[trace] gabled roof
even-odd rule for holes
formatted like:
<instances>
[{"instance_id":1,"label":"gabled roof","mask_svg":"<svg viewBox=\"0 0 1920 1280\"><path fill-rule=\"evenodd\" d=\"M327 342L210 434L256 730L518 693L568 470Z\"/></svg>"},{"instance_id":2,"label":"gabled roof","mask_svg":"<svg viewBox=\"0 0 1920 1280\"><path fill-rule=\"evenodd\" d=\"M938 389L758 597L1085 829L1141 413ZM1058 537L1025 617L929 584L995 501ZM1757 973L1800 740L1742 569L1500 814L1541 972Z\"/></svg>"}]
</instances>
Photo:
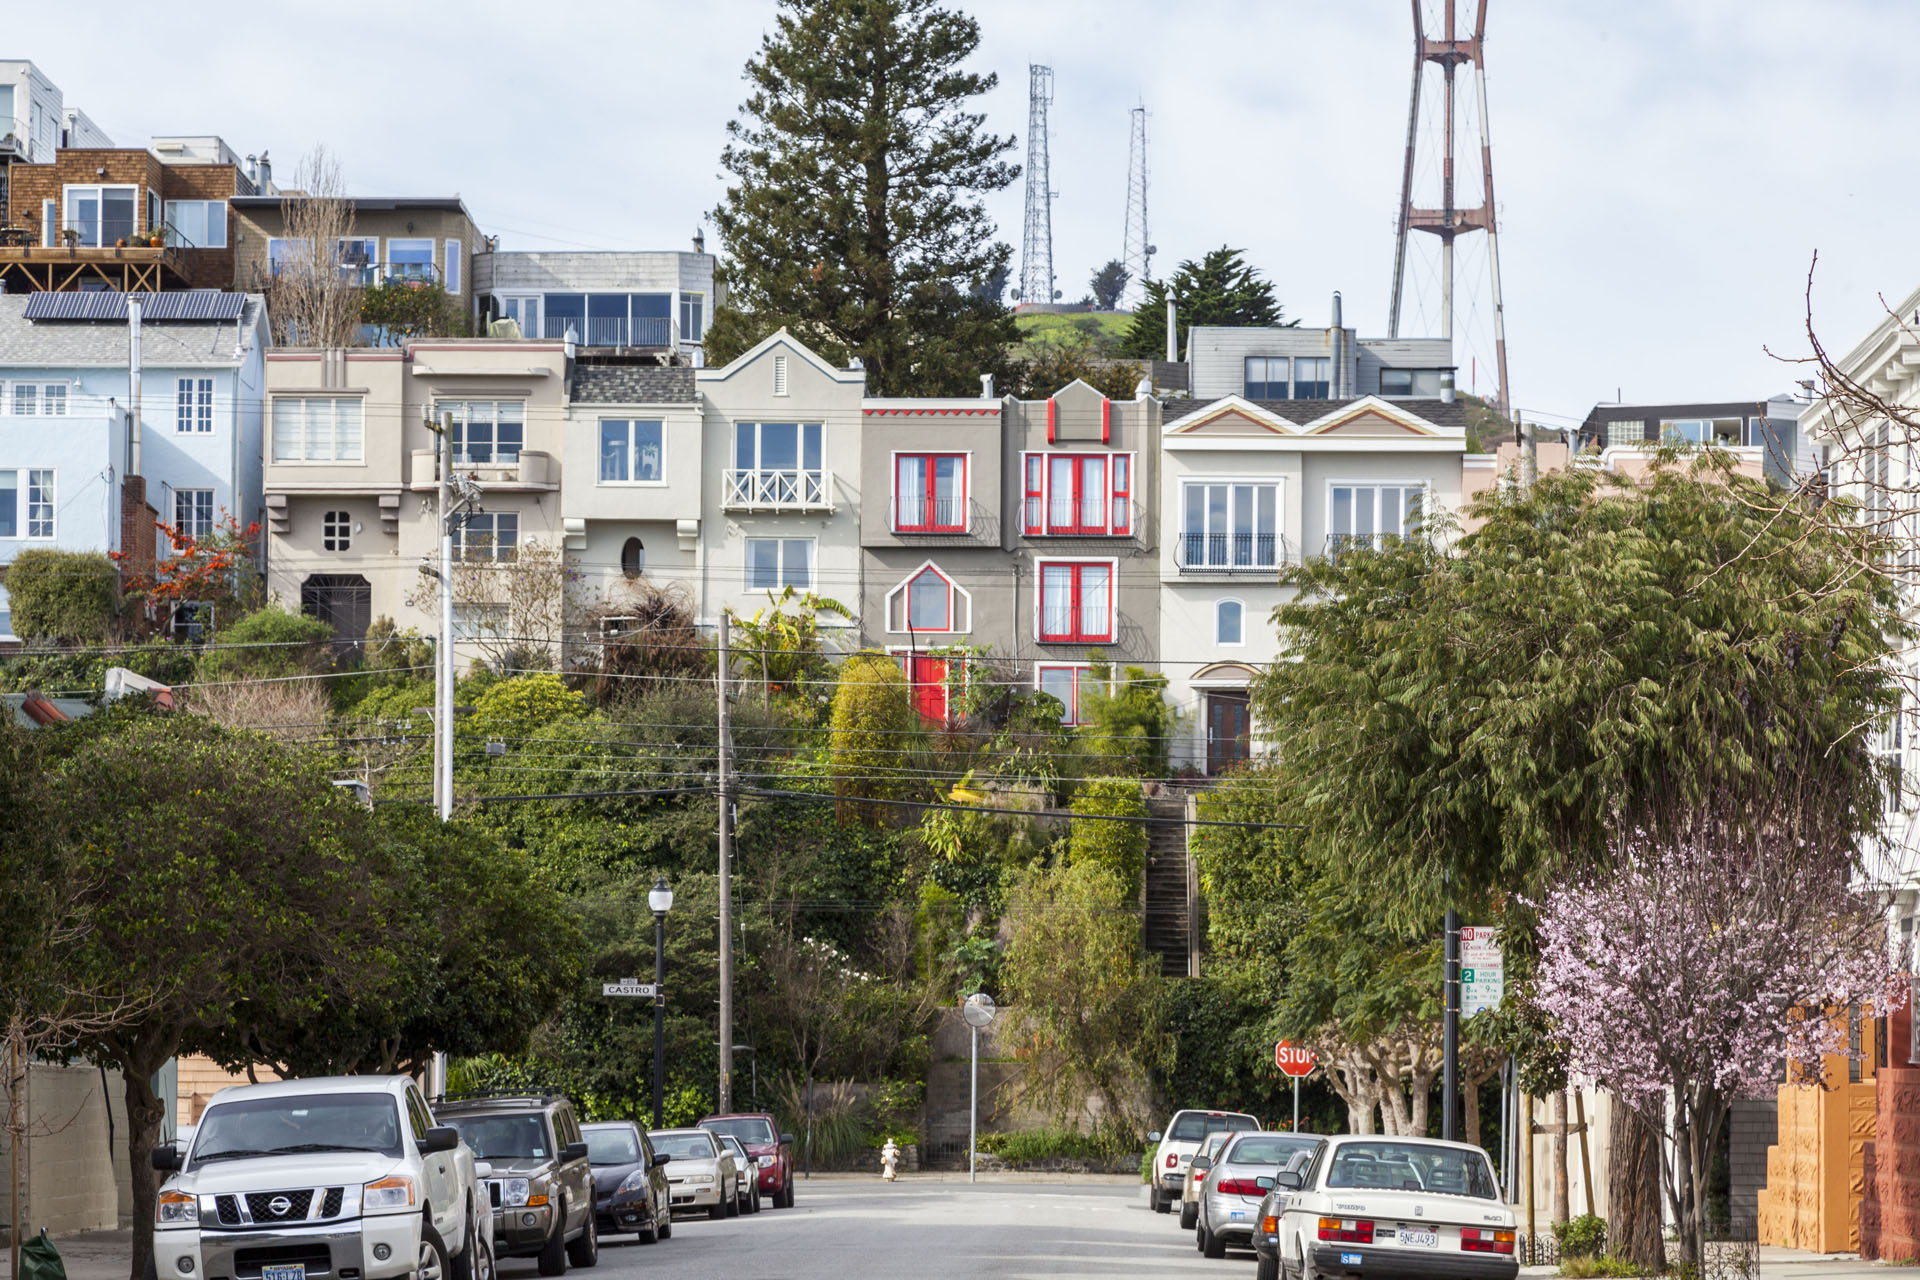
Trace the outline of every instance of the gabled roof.
<instances>
[{"instance_id":1,"label":"gabled roof","mask_svg":"<svg viewBox=\"0 0 1920 1280\"><path fill-rule=\"evenodd\" d=\"M1439 435L1445 430L1410 408L1408 402L1396 403L1377 396L1367 396L1344 404L1309 421L1304 428L1309 435L1343 434L1370 435L1392 434L1396 432L1426 436Z\"/></svg>"},{"instance_id":2,"label":"gabled roof","mask_svg":"<svg viewBox=\"0 0 1920 1280\"><path fill-rule=\"evenodd\" d=\"M694 369L689 367L646 365L581 365L575 367L571 400L576 403L651 405L693 403L696 399Z\"/></svg>"},{"instance_id":3,"label":"gabled roof","mask_svg":"<svg viewBox=\"0 0 1920 1280\"><path fill-rule=\"evenodd\" d=\"M1166 423L1162 432L1167 435L1298 435L1302 429L1297 423L1260 404L1237 395L1231 395L1220 400L1209 402Z\"/></svg>"},{"instance_id":4,"label":"gabled roof","mask_svg":"<svg viewBox=\"0 0 1920 1280\"><path fill-rule=\"evenodd\" d=\"M1234 395L1214 400L1189 402L1167 401L1166 406L1168 413L1179 412L1180 416L1167 422L1168 434L1173 434L1172 428L1217 405L1232 402L1262 410L1277 420L1291 424L1298 422L1301 430L1312 432L1316 426L1338 417L1356 405L1368 404L1416 419L1426 426L1444 431L1465 430L1467 404L1459 400L1449 403L1433 398L1393 398L1370 396L1341 400L1250 400Z\"/></svg>"},{"instance_id":5,"label":"gabled roof","mask_svg":"<svg viewBox=\"0 0 1920 1280\"><path fill-rule=\"evenodd\" d=\"M723 381L755 362L773 347L782 346L797 354L821 373L838 382L865 384L865 374L863 369L840 369L830 364L783 327L725 365L717 368L703 368L696 371L696 382Z\"/></svg>"}]
</instances>

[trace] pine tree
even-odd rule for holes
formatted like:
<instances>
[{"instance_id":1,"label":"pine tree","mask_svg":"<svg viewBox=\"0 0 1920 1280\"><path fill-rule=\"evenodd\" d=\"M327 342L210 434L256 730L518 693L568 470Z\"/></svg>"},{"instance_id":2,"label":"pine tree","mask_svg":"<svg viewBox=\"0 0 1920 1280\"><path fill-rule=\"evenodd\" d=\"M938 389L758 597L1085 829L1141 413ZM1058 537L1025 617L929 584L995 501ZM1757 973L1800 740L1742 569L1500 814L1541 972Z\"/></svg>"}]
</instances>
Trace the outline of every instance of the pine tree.
<instances>
[{"instance_id":1,"label":"pine tree","mask_svg":"<svg viewBox=\"0 0 1920 1280\"><path fill-rule=\"evenodd\" d=\"M1114 311L1131 277L1124 264L1117 260L1110 260L1091 276L1089 288L1098 308L1105 311Z\"/></svg>"},{"instance_id":2,"label":"pine tree","mask_svg":"<svg viewBox=\"0 0 1920 1280\"><path fill-rule=\"evenodd\" d=\"M1121 354L1132 358L1161 359L1166 347L1166 301L1171 295L1177 310L1176 324L1184 329L1197 325L1253 326L1291 326L1299 321L1285 322L1271 284L1241 258L1243 251L1225 246L1207 253L1200 262L1184 261L1170 281L1146 281L1144 299L1121 346Z\"/></svg>"},{"instance_id":3,"label":"pine tree","mask_svg":"<svg viewBox=\"0 0 1920 1280\"><path fill-rule=\"evenodd\" d=\"M1014 142L987 132L972 101L998 81L960 69L980 43L977 22L932 0L782 0L774 28L744 72L753 90L729 128L722 163L734 180L713 217L723 246L728 303L717 309L705 340L708 359L725 361L782 326L835 363L861 358L872 394L955 395L976 390L981 373L1004 373L1018 332L998 297L980 297L975 286L1005 270L1011 256L979 198L1010 185L1020 170L1002 158Z\"/></svg>"}]
</instances>

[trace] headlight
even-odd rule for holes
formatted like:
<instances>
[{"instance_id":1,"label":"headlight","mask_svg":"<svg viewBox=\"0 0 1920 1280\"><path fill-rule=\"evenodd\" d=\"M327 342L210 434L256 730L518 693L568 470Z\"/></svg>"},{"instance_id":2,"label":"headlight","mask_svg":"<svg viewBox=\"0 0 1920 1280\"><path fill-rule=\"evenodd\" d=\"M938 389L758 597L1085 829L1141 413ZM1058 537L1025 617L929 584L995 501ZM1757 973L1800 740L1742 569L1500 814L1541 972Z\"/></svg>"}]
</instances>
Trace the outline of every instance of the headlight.
<instances>
[{"instance_id":1,"label":"headlight","mask_svg":"<svg viewBox=\"0 0 1920 1280\"><path fill-rule=\"evenodd\" d=\"M362 1199L363 1209L368 1212L376 1212L411 1208L415 1203L415 1184L411 1177L404 1175L395 1175L365 1185Z\"/></svg>"},{"instance_id":2,"label":"headlight","mask_svg":"<svg viewBox=\"0 0 1920 1280\"><path fill-rule=\"evenodd\" d=\"M521 1207L527 1205L529 1198L529 1181L525 1178L508 1178L502 1182L502 1204L506 1207Z\"/></svg>"},{"instance_id":3,"label":"headlight","mask_svg":"<svg viewBox=\"0 0 1920 1280\"><path fill-rule=\"evenodd\" d=\"M772 1167L777 1164L777 1157L773 1155L763 1155L757 1158L757 1163L759 1167L764 1168Z\"/></svg>"},{"instance_id":4,"label":"headlight","mask_svg":"<svg viewBox=\"0 0 1920 1280\"><path fill-rule=\"evenodd\" d=\"M649 1184L649 1171L645 1169L638 1169L628 1175L618 1188L619 1193L645 1190Z\"/></svg>"},{"instance_id":5,"label":"headlight","mask_svg":"<svg viewBox=\"0 0 1920 1280\"><path fill-rule=\"evenodd\" d=\"M155 1222L159 1226L197 1223L199 1215L198 1201L196 1196L178 1191L163 1191L157 1199Z\"/></svg>"},{"instance_id":6,"label":"headlight","mask_svg":"<svg viewBox=\"0 0 1920 1280\"><path fill-rule=\"evenodd\" d=\"M698 1184L709 1184L714 1182L714 1175L690 1175L686 1178L686 1182Z\"/></svg>"}]
</instances>

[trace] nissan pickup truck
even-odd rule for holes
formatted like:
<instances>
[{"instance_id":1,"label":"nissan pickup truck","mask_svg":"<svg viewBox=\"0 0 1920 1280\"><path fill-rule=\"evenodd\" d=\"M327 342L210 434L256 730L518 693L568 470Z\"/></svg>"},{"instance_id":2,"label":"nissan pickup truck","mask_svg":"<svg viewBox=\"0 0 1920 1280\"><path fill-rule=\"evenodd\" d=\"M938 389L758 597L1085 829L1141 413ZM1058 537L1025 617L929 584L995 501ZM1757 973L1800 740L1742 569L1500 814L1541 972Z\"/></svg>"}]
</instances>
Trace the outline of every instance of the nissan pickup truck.
<instances>
[{"instance_id":1,"label":"nissan pickup truck","mask_svg":"<svg viewBox=\"0 0 1920 1280\"><path fill-rule=\"evenodd\" d=\"M438 1126L414 1083L405 1076L362 1076L292 1080L224 1089L207 1106L187 1148L169 1143L153 1150L152 1164L167 1176L156 1195L153 1280L493 1280L492 1219L483 1180L489 1173L451 1127Z\"/></svg>"}]
</instances>

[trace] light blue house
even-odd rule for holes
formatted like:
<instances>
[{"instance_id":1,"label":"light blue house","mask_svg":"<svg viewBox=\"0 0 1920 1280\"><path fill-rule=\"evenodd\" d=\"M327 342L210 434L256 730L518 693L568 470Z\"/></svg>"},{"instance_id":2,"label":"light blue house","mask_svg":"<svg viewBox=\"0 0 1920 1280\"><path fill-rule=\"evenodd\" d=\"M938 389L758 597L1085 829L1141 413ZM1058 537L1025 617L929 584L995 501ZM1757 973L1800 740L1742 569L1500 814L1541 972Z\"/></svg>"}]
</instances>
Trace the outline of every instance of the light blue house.
<instances>
[{"instance_id":1,"label":"light blue house","mask_svg":"<svg viewBox=\"0 0 1920 1280\"><path fill-rule=\"evenodd\" d=\"M127 295L116 293L47 293L0 295L0 639L11 638L10 611L4 586L5 569L21 551L39 547L108 552L140 549L155 519L194 535L209 533L228 514L244 523L262 520L261 434L264 349L268 341L264 300L257 295L193 291L141 296L139 430L132 419L132 336ZM170 541L157 534L158 553L166 556Z\"/></svg>"}]
</instances>

